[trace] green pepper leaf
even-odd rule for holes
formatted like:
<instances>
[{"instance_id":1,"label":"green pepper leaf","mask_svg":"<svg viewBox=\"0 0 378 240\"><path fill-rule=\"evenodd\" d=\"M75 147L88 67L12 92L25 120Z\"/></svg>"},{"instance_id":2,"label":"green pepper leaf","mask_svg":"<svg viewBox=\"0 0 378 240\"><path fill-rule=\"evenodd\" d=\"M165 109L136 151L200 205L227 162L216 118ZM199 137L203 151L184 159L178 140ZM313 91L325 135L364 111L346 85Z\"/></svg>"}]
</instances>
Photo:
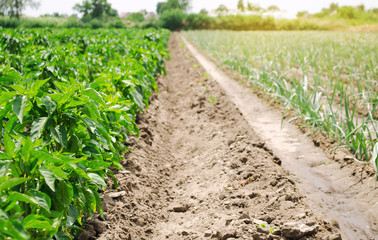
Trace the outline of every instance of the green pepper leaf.
<instances>
[{"instance_id":1,"label":"green pepper leaf","mask_svg":"<svg viewBox=\"0 0 378 240\"><path fill-rule=\"evenodd\" d=\"M76 221L79 215L79 211L78 210L74 205L70 205L68 208L67 219L66 227L67 225L68 227L73 225Z\"/></svg>"},{"instance_id":2,"label":"green pepper leaf","mask_svg":"<svg viewBox=\"0 0 378 240\"><path fill-rule=\"evenodd\" d=\"M29 179L27 178L10 178L6 180L2 180L2 182L0 184L0 190L6 190L14 187L27 181Z\"/></svg>"},{"instance_id":3,"label":"green pepper leaf","mask_svg":"<svg viewBox=\"0 0 378 240\"><path fill-rule=\"evenodd\" d=\"M33 214L31 214L29 215L23 219L22 224L25 228L30 229L45 229L49 231L50 231L52 227L51 223L49 219L41 215Z\"/></svg>"},{"instance_id":4,"label":"green pepper leaf","mask_svg":"<svg viewBox=\"0 0 378 240\"><path fill-rule=\"evenodd\" d=\"M49 169L45 167L41 167L39 170L39 171L44 178L46 183L53 192L55 192L55 182L56 178L55 175L52 170Z\"/></svg>"},{"instance_id":5,"label":"green pepper leaf","mask_svg":"<svg viewBox=\"0 0 378 240\"><path fill-rule=\"evenodd\" d=\"M17 96L16 96L13 102L13 107L12 105L13 111L16 115L20 122L21 123L23 123L23 119L24 111L26 104L27 98L28 97L19 95Z\"/></svg>"},{"instance_id":6,"label":"green pepper leaf","mask_svg":"<svg viewBox=\"0 0 378 240\"><path fill-rule=\"evenodd\" d=\"M4 103L9 101L11 99L16 95L18 94L15 92L3 92L2 94L1 92L0 99L0 105Z\"/></svg>"},{"instance_id":7,"label":"green pepper leaf","mask_svg":"<svg viewBox=\"0 0 378 240\"><path fill-rule=\"evenodd\" d=\"M44 129L46 123L48 119L48 117L39 117L41 118L37 118L32 124L31 129L31 140L34 141L37 139L39 139Z\"/></svg>"},{"instance_id":8,"label":"green pepper leaf","mask_svg":"<svg viewBox=\"0 0 378 240\"><path fill-rule=\"evenodd\" d=\"M55 235L55 239L58 240L71 240L74 238L72 238L64 232L59 232Z\"/></svg>"},{"instance_id":9,"label":"green pepper leaf","mask_svg":"<svg viewBox=\"0 0 378 240\"><path fill-rule=\"evenodd\" d=\"M57 103L50 98L49 96L45 96L44 98L43 96L43 101L45 106L47 110L49 115L53 115L52 114L55 110L57 106Z\"/></svg>"},{"instance_id":10,"label":"green pepper leaf","mask_svg":"<svg viewBox=\"0 0 378 240\"><path fill-rule=\"evenodd\" d=\"M56 126L55 128L51 127L50 126L50 131L51 135L58 143L64 147L68 146L67 145L67 134L66 130L64 126Z\"/></svg>"},{"instance_id":11,"label":"green pepper leaf","mask_svg":"<svg viewBox=\"0 0 378 240\"><path fill-rule=\"evenodd\" d=\"M100 187L105 187L106 185L105 181L97 174L95 173L88 173L88 175L92 181L96 184L102 186Z\"/></svg>"}]
</instances>

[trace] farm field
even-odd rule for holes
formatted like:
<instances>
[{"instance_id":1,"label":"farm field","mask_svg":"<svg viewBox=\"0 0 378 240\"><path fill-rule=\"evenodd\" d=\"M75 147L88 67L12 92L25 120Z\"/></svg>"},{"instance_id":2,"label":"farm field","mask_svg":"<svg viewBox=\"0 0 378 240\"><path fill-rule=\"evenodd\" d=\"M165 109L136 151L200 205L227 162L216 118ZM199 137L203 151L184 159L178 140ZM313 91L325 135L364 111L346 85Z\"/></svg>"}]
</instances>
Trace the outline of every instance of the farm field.
<instances>
[{"instance_id":1,"label":"farm field","mask_svg":"<svg viewBox=\"0 0 378 240\"><path fill-rule=\"evenodd\" d=\"M119 191L110 188L105 193L105 203L108 222L104 223L103 232L92 232L101 235L100 239L264 239L341 239L336 221L327 220L309 207L296 187L294 178L280 166L280 161L250 127L230 99L215 81L211 79L187 49L177 33L173 33L169 44L171 60L167 62L167 76L158 80L159 95L153 97L149 110L138 118L142 138L130 140L128 144L133 152L127 155L124 163L126 170L118 172L116 176L119 180Z\"/></svg>"},{"instance_id":2,"label":"farm field","mask_svg":"<svg viewBox=\"0 0 378 240\"><path fill-rule=\"evenodd\" d=\"M2 29L0 36L0 178L0 239L52 239L72 239L81 232L79 226L96 212L102 214L100 191L104 190L107 178L114 178L111 168L115 170L123 167L119 163L127 149L124 143L130 135L138 135L139 131L135 123L135 116L148 106L148 99L156 88L155 78L166 70L164 60L168 55L166 44L169 38L169 31L115 30L55 30L43 29L27 30L23 29L9 30Z\"/></svg>"},{"instance_id":3,"label":"farm field","mask_svg":"<svg viewBox=\"0 0 378 240\"><path fill-rule=\"evenodd\" d=\"M315 239L339 240L349 236L371 239L378 230L378 225L374 218L362 223L363 231L351 230L352 235L346 235L341 228L343 220L320 212L306 200L314 196L300 190L301 180L282 166L283 161L248 123L231 98L205 70L189 50L178 34L163 30L109 30L21 29L9 30L1 29L0 41L0 239L99 239L103 240L120 239ZM344 66L346 56L331 60L345 71L354 69L354 83L345 81L345 89L335 81L328 82L316 74L338 76L330 66L301 65L297 62L298 56L291 59L282 51L282 62L261 59L252 70L245 59L243 67L237 66L238 41L226 52L235 59L235 68L250 76L253 83L282 99L296 111L307 116L313 125L324 129L328 126L320 121L326 119L326 111L336 111L330 126L345 132L342 122L354 108L365 122L355 129L353 116L348 123L354 134L343 136L357 146L356 155L363 161L377 153L378 149L374 135L376 123L376 54L375 35L360 35L366 39L352 38L358 44L365 43L363 53L355 65ZM376 209L375 197L378 189L360 183L355 176L357 186L352 181L352 189L332 190L344 201L343 196L361 190L370 190L365 200L375 203L361 214ZM208 41L214 52L221 56L222 51L215 49L211 35L219 32L186 32L193 42ZM317 111L313 109L300 110L299 105L310 103L319 107ZM222 32L226 40L243 33ZM297 33L299 43L305 35L314 33ZM265 38L277 34L283 39L288 36L267 32ZM326 37L330 42L334 33L326 33ZM340 140L340 131L332 136ZM350 223L360 221L355 215ZM271 47L266 47L265 52L267 57ZM289 52L296 52L293 44ZM290 90L297 86L295 94ZM330 106L322 109L321 104Z\"/></svg>"},{"instance_id":4,"label":"farm field","mask_svg":"<svg viewBox=\"0 0 378 240\"><path fill-rule=\"evenodd\" d=\"M374 239L377 234L375 226L378 220L376 214L378 210L376 181L373 166L354 162L350 152L343 148L334 149L338 144L318 132L305 138L304 130L282 118L282 105L271 105L264 93L258 92L259 95L253 94L253 90L235 79L240 80L240 74L227 70L227 74L221 70L218 65L205 56L192 44L182 35L182 40L187 46L191 53L201 64L212 79L216 80L241 113L243 117L264 142L268 148L272 149L273 154L282 161L282 165L296 180L296 186L302 194L306 197L306 201L318 214L322 213L327 219L336 219L344 239ZM306 131L314 132L312 130L305 128Z\"/></svg>"},{"instance_id":5,"label":"farm field","mask_svg":"<svg viewBox=\"0 0 378 240\"><path fill-rule=\"evenodd\" d=\"M301 118L310 126L320 130L354 153L356 161L372 164L378 176L377 168L378 162L378 123L378 74L377 70L378 34L374 33L315 32L241 32L219 31L189 31L184 33L188 38L222 66L226 66L238 72L255 87L279 100L283 104L285 109L295 114L292 120Z\"/></svg>"}]
</instances>

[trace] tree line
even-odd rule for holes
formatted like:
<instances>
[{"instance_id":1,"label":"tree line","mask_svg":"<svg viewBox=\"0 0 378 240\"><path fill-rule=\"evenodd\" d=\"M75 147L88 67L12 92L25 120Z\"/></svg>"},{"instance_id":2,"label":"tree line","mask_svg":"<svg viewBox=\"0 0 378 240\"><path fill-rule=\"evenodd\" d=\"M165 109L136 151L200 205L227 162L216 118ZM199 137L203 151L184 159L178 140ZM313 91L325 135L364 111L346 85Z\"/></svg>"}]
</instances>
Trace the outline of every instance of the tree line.
<instances>
[{"instance_id":1,"label":"tree line","mask_svg":"<svg viewBox=\"0 0 378 240\"><path fill-rule=\"evenodd\" d=\"M7 15L11 17L14 17L19 19L22 14L22 11L27 7L37 7L39 6L39 2L34 0L0 0L0 15Z\"/></svg>"},{"instance_id":2,"label":"tree line","mask_svg":"<svg viewBox=\"0 0 378 240\"><path fill-rule=\"evenodd\" d=\"M106 0L84 0L81 4L77 4L72 8L77 12L82 14L82 20L87 21L94 19L102 20L107 17L117 17L118 15L117 10L113 9L110 3ZM36 8L40 6L40 2L37 0L0 0L0 15L5 16L5 15L19 19L22 15L22 12L28 7Z\"/></svg>"},{"instance_id":3,"label":"tree line","mask_svg":"<svg viewBox=\"0 0 378 240\"><path fill-rule=\"evenodd\" d=\"M148 18L144 18L149 14L145 10L127 15L125 19L120 18L117 10L113 9L108 0L83 0L72 8L79 14L80 18L75 14L68 18L58 13L44 15L58 18L66 20L57 20L59 26L77 28L92 28L111 27L122 28L128 26L140 27L144 28L153 27L157 28L160 27L167 28L171 30L190 29L219 29L242 30L326 30L327 26L322 25L315 19L322 18L327 18L333 21L338 19L347 20L346 24L353 25L359 25L378 22L378 9L366 9L364 5L360 5L355 7L347 6L340 6L335 3L331 3L329 7L323 8L320 13L310 14L306 11L297 12L298 20L280 20L267 17L263 17L263 13L269 11L269 12L280 11L279 7L274 5L264 8L255 3L245 0L238 0L236 7L239 10L237 16L229 16L229 10L226 6L221 4L216 10L218 16L214 17L210 16L205 8L198 13L190 13L192 0L163 0L156 5L156 12L160 16L156 17L152 14ZM11 17L9 18L0 18L0 26L7 27L15 27L19 26L28 27L46 27L57 25L57 23L48 23L42 19L31 19L25 18L20 21L12 19L20 19L26 7L39 7L39 0L0 0L0 15ZM245 14L247 11L256 13L254 14Z\"/></svg>"}]
</instances>

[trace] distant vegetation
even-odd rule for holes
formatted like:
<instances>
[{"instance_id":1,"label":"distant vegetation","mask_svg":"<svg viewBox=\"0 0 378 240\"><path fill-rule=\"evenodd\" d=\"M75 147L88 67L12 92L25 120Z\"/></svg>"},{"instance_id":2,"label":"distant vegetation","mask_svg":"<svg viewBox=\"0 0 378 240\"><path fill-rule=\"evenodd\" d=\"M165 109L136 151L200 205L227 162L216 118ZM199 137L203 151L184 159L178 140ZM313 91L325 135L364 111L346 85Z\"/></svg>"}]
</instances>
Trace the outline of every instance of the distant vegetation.
<instances>
[{"instance_id":1,"label":"distant vegetation","mask_svg":"<svg viewBox=\"0 0 378 240\"><path fill-rule=\"evenodd\" d=\"M121 18L116 10L112 8L111 4L106 0L84 0L80 3L76 4L73 8L81 17L75 14L69 16L58 13L49 14L45 14L37 18L29 17L22 17L22 12L26 6L33 6L37 7L39 2L30 0L0 0L0 23L0 27L9 28L18 28L16 27L33 28L55 27L62 28L90 28L94 29L101 28L125 28L129 26L135 26L139 28L157 27L157 19L153 17L145 18L147 12L145 11L129 14L126 18Z\"/></svg>"},{"instance_id":2,"label":"distant vegetation","mask_svg":"<svg viewBox=\"0 0 378 240\"><path fill-rule=\"evenodd\" d=\"M88 22L94 20L107 20L114 17L118 17L118 13L116 9L112 9L111 4L106 1L108 0L84 0L82 4L75 4L74 9L78 12L82 14L82 16L81 20L84 22Z\"/></svg>"},{"instance_id":3,"label":"distant vegetation","mask_svg":"<svg viewBox=\"0 0 378 240\"><path fill-rule=\"evenodd\" d=\"M191 8L191 0L170 0L159 2L156 7L157 14L149 13L145 10L120 16L107 0L84 0L73 7L78 15L65 16L58 13L49 14L36 18L28 18L22 17L22 13L26 6L38 6L39 0L0 0L0 23L0 27L11 28L21 27L28 28L53 27L74 28L123 28L127 27L146 28L166 28L170 30L192 30L196 29L231 30L346 30L354 28L370 31L378 31L378 8L368 9L363 5L354 6L340 6L334 2L327 7L322 9L319 13L311 14L306 11L297 12L297 19L279 19L268 15L281 12L278 6L273 5L265 8L248 1L239 0L236 6L237 10L231 10L222 4L210 14L205 8L198 13L189 13Z\"/></svg>"},{"instance_id":4,"label":"distant vegetation","mask_svg":"<svg viewBox=\"0 0 378 240\"><path fill-rule=\"evenodd\" d=\"M300 19L308 19L333 22L333 25L338 24L344 24L354 26L362 25L367 24L378 24L378 8L368 9L367 10L363 4L354 7L352 6L340 6L335 3L331 3L328 8L323 8L319 13L311 14L305 11L298 12L297 17Z\"/></svg>"},{"instance_id":5,"label":"distant vegetation","mask_svg":"<svg viewBox=\"0 0 378 240\"><path fill-rule=\"evenodd\" d=\"M27 7L38 7L39 4L38 1L32 0L0 0L0 15L4 16L5 15L19 19L21 17L22 13L23 10Z\"/></svg>"},{"instance_id":6,"label":"distant vegetation","mask_svg":"<svg viewBox=\"0 0 378 240\"><path fill-rule=\"evenodd\" d=\"M119 26L120 19L116 10L112 8L110 3L105 0L84 0L81 4L77 4L73 7L75 11L82 15L80 19L75 15L70 16L65 16L58 13L44 15L38 18L29 18L21 17L24 9L29 6L38 7L40 1L34 0L0 0L0 13L3 17L0 20L0 26L7 28L25 27L26 28L57 27L91 28ZM121 27L125 27L123 23Z\"/></svg>"},{"instance_id":7,"label":"distant vegetation","mask_svg":"<svg viewBox=\"0 0 378 240\"><path fill-rule=\"evenodd\" d=\"M329 8L323 8L321 12L314 14L310 14L305 11L298 12L297 19L274 19L273 17L263 16L263 13L271 13L280 11L279 7L272 5L265 9L256 4L249 2L245 5L243 0L239 0L237 6L238 11L236 14L230 11L226 6L221 4L216 10L217 17L209 16L207 11L201 10L200 14L186 14L187 10L190 5L187 0L169 0L165 2L158 3L157 11L162 17L160 20L160 26L173 30L188 29L214 29L237 30L344 30L353 26L368 25L373 25L378 25L378 8L366 9L364 5L360 5L355 7L349 6L340 6L334 3L330 4Z\"/></svg>"}]
</instances>

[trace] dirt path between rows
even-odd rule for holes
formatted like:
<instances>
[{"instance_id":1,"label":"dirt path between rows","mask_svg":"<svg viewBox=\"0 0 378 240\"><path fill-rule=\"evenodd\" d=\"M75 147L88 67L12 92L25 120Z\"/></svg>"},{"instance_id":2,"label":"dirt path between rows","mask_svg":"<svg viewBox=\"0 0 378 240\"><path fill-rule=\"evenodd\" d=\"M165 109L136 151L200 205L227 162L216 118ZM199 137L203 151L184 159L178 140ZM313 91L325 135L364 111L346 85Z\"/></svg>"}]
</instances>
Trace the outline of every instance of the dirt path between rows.
<instances>
[{"instance_id":1,"label":"dirt path between rows","mask_svg":"<svg viewBox=\"0 0 378 240\"><path fill-rule=\"evenodd\" d=\"M341 239L336 221L330 223L318 218L305 203L289 173L280 166L281 162L249 126L239 111L215 81L210 80L179 39L178 35L173 34L169 43L172 59L167 62L167 75L158 81L160 93L152 98L151 105L146 114L139 116L138 121L141 131L140 138L130 138L127 143L133 152L126 155L124 163L125 170L115 172L119 186L116 191L111 185L104 195L104 219L90 219L86 231L79 239L167 239L327 239L332 240Z\"/></svg>"}]
</instances>

